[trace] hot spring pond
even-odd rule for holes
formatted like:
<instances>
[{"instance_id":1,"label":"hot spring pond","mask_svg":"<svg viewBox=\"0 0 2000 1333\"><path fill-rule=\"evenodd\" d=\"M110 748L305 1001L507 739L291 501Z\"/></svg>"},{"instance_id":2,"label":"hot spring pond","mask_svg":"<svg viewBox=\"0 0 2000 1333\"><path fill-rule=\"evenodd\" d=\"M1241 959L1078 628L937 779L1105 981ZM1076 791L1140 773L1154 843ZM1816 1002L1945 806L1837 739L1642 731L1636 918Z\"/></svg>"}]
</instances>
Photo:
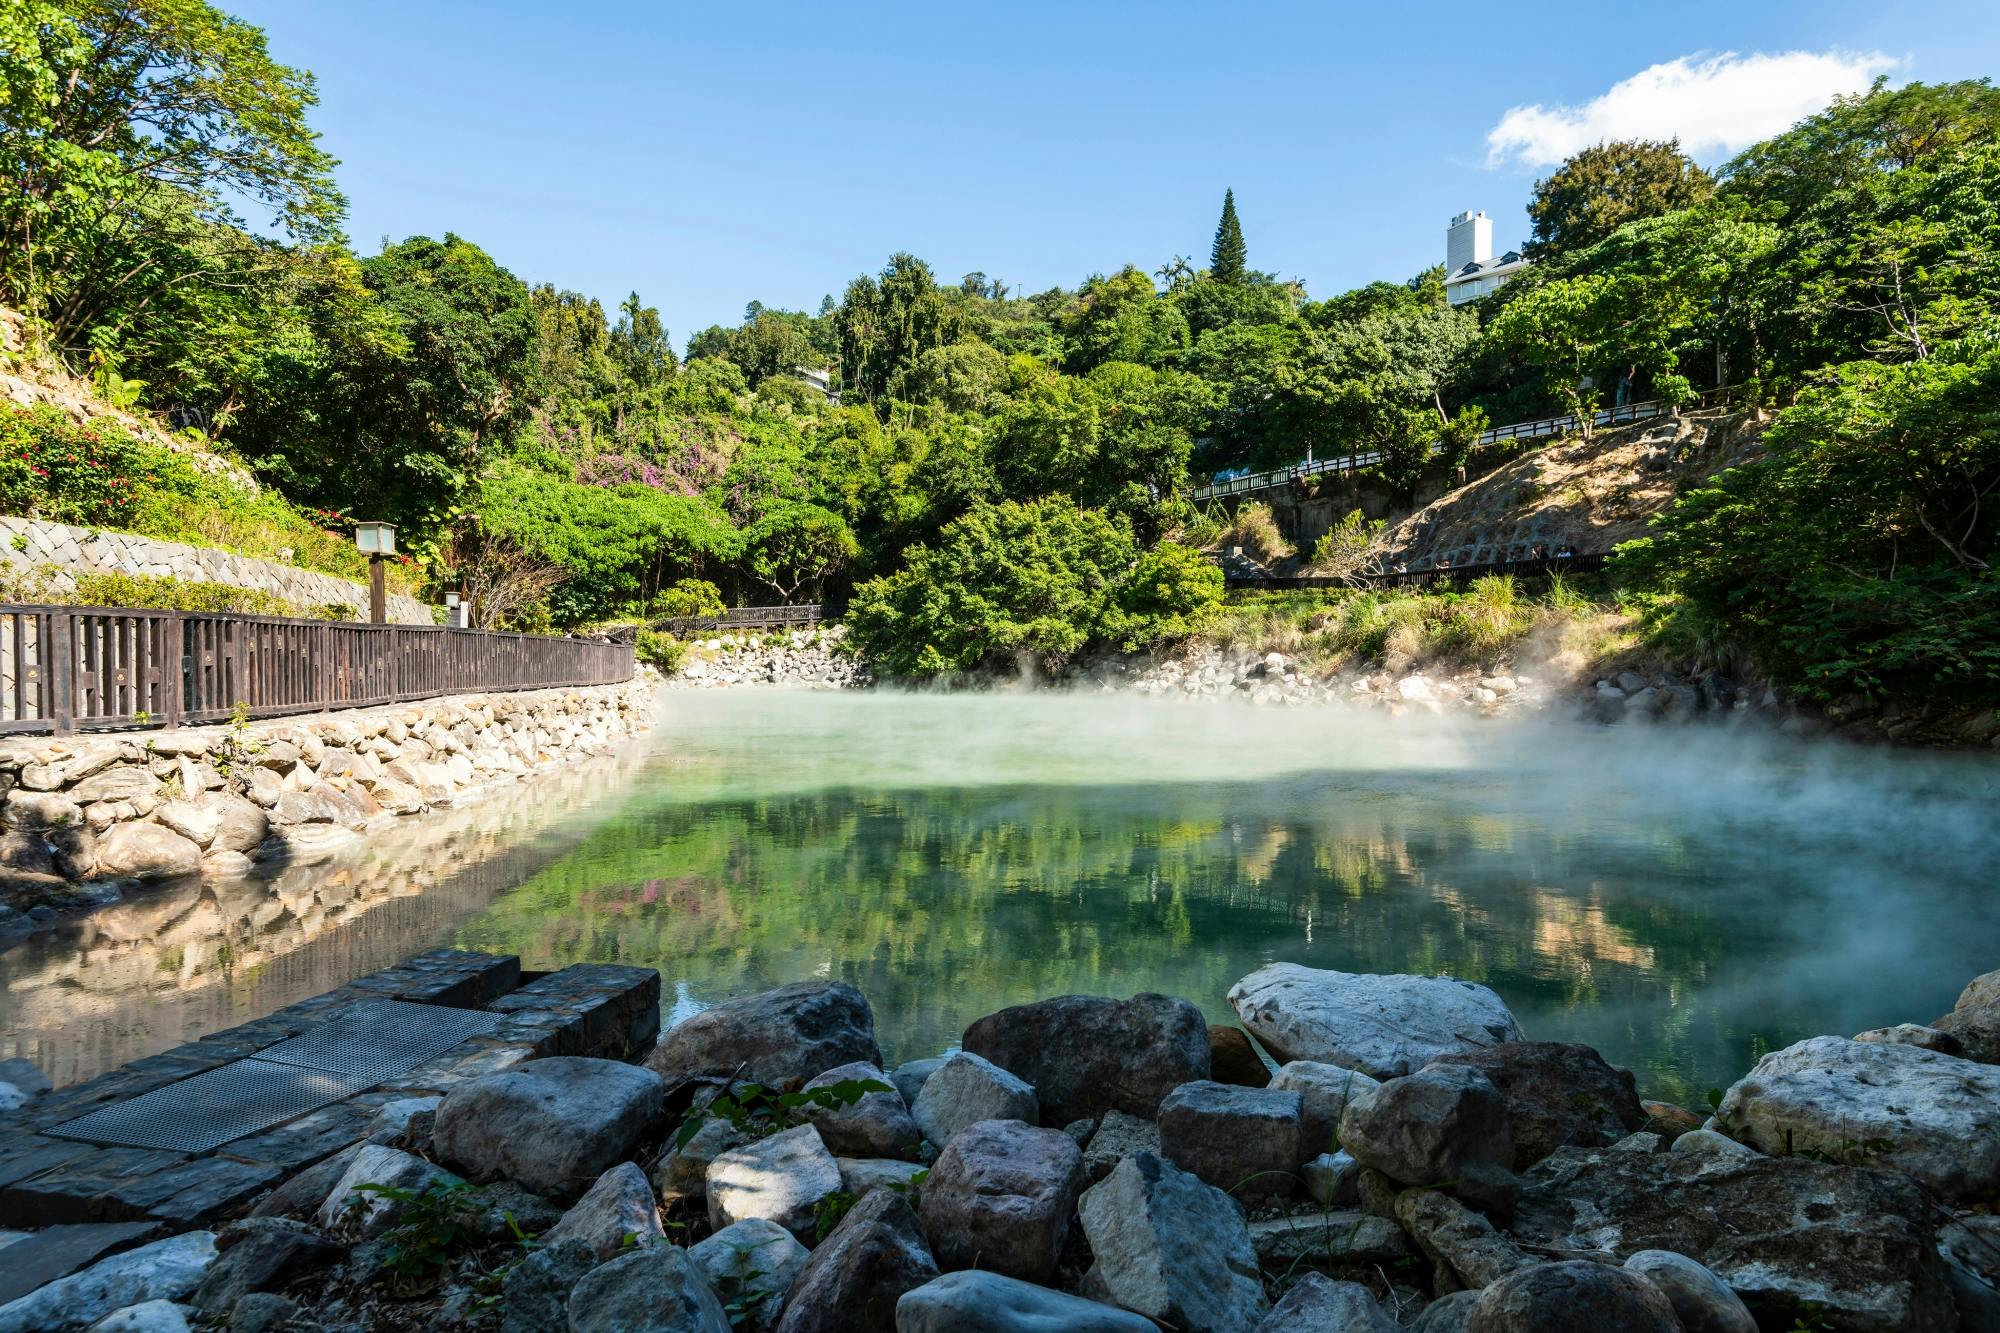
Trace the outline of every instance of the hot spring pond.
<instances>
[{"instance_id":1,"label":"hot spring pond","mask_svg":"<svg viewBox=\"0 0 2000 1333\"><path fill-rule=\"evenodd\" d=\"M1637 1073L1643 1093L1691 1101L1737 1077L1759 1054L1807 1035L1936 1018L1971 976L2000 966L2000 761L1797 743L1727 729L1634 730L1159 703L1114 696L912 696L710 691L671 693L644 748L370 840L353 855L233 886L169 885L0 953L0 1055L29 1054L64 1083L441 945L519 954L529 968L598 960L658 967L674 1011L808 976L849 980L870 998L891 1061L943 1051L972 1019L1011 1003L1068 992L1180 994L1223 1020L1231 982L1274 959L1351 971L1446 972L1496 988L1532 1037L1588 1042Z\"/></svg>"}]
</instances>

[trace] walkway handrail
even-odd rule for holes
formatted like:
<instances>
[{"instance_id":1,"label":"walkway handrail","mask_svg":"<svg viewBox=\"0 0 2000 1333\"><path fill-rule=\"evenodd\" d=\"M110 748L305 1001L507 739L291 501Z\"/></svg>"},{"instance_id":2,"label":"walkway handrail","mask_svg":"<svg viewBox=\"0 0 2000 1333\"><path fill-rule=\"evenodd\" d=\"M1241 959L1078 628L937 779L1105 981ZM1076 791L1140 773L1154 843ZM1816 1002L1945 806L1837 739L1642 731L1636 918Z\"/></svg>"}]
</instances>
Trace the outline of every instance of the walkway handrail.
<instances>
[{"instance_id":1,"label":"walkway handrail","mask_svg":"<svg viewBox=\"0 0 2000 1333\"><path fill-rule=\"evenodd\" d=\"M1225 582L1229 590L1297 590L1331 588L1420 586L1492 576L1543 577L1554 574L1593 573L1604 570L1612 553L1599 551L1573 555L1530 558L1401 571L1384 571L1341 576L1226 575Z\"/></svg>"},{"instance_id":2,"label":"walkway handrail","mask_svg":"<svg viewBox=\"0 0 2000 1333\"><path fill-rule=\"evenodd\" d=\"M632 644L498 632L128 608L0 604L0 733L65 734L80 728L168 727L226 721L241 707L251 717L270 717L336 708L357 708L452 694L614 684L631 679L635 667Z\"/></svg>"},{"instance_id":3,"label":"walkway handrail","mask_svg":"<svg viewBox=\"0 0 2000 1333\"><path fill-rule=\"evenodd\" d=\"M719 615L674 617L653 622L651 628L683 637L692 633L761 628L815 626L830 616L828 608L820 604L787 604L783 605L728 608Z\"/></svg>"}]
</instances>

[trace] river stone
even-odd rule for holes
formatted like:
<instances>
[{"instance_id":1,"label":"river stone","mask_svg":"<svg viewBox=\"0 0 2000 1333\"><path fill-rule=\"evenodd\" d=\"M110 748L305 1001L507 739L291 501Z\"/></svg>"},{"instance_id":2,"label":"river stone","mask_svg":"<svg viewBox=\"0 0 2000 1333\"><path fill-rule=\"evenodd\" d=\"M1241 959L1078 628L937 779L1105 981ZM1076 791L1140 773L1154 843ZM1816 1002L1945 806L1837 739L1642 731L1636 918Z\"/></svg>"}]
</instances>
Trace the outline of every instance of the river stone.
<instances>
[{"instance_id":1,"label":"river stone","mask_svg":"<svg viewBox=\"0 0 2000 1333\"><path fill-rule=\"evenodd\" d=\"M905 1200L889 1190L874 1190L861 1199L813 1252L790 1288L776 1333L888 1333L895 1328L896 1306L904 1294L939 1276L917 1217Z\"/></svg>"},{"instance_id":2,"label":"river stone","mask_svg":"<svg viewBox=\"0 0 2000 1333\"><path fill-rule=\"evenodd\" d=\"M1159 1105L1160 1154L1176 1165L1243 1201L1282 1198L1296 1193L1300 1182L1295 1174L1301 1163L1301 1096L1293 1091L1233 1086L1206 1080L1187 1083L1175 1088Z\"/></svg>"},{"instance_id":3,"label":"river stone","mask_svg":"<svg viewBox=\"0 0 2000 1333\"><path fill-rule=\"evenodd\" d=\"M934 1072L945 1063L946 1057L929 1057L904 1063L889 1074L890 1080L908 1107L914 1105L923 1085Z\"/></svg>"},{"instance_id":4,"label":"river stone","mask_svg":"<svg viewBox=\"0 0 2000 1333\"><path fill-rule=\"evenodd\" d=\"M40 833L13 832L0 836L0 871L26 872L30 875L56 875L55 855L47 839Z\"/></svg>"},{"instance_id":5,"label":"river stone","mask_svg":"<svg viewBox=\"0 0 2000 1333\"><path fill-rule=\"evenodd\" d=\"M882 1059L874 1034L872 1013L861 993L845 983L814 981L794 984L724 1002L697 1013L660 1036L645 1065L673 1084L692 1077L731 1078L792 1092L819 1073L857 1061L879 1067Z\"/></svg>"},{"instance_id":6,"label":"river stone","mask_svg":"<svg viewBox=\"0 0 2000 1333\"><path fill-rule=\"evenodd\" d=\"M1676 1137L1670 1146L1669 1151L1678 1154L1708 1153L1741 1156L1755 1155L1756 1151L1725 1135L1706 1128L1686 1132Z\"/></svg>"},{"instance_id":7,"label":"river stone","mask_svg":"<svg viewBox=\"0 0 2000 1333\"><path fill-rule=\"evenodd\" d=\"M1281 1066L1269 1084L1270 1088L1297 1092L1301 1097L1302 1112L1301 1151L1307 1157L1334 1150L1338 1143L1339 1119L1350 1099L1378 1085L1378 1080L1358 1071L1316 1061L1296 1060Z\"/></svg>"},{"instance_id":8,"label":"river stone","mask_svg":"<svg viewBox=\"0 0 2000 1333\"><path fill-rule=\"evenodd\" d=\"M434 1124L434 1113L443 1100L441 1096L401 1098L382 1104L370 1122L367 1141L371 1143L393 1143L406 1137L411 1129L413 1120L422 1115L430 1116L429 1124Z\"/></svg>"},{"instance_id":9,"label":"river stone","mask_svg":"<svg viewBox=\"0 0 2000 1333\"><path fill-rule=\"evenodd\" d=\"M1484 1289L1465 1322L1466 1333L1603 1333L1615 1329L1622 1333L1681 1333L1681 1327L1667 1298L1651 1283L1622 1270L1587 1261L1573 1260L1536 1266L1511 1275Z\"/></svg>"},{"instance_id":10,"label":"river stone","mask_svg":"<svg viewBox=\"0 0 2000 1333\"><path fill-rule=\"evenodd\" d=\"M915 1152L923 1136L900 1094L894 1091L885 1074L876 1065L857 1061L829 1070L806 1082L804 1091L859 1081L879 1083L892 1090L864 1093L854 1105L834 1109L808 1105L801 1109L817 1129L830 1152L860 1157L895 1158Z\"/></svg>"},{"instance_id":11,"label":"river stone","mask_svg":"<svg viewBox=\"0 0 2000 1333\"><path fill-rule=\"evenodd\" d=\"M199 797L195 799L175 799L162 802L152 816L161 824L204 849L214 841L221 825L221 810Z\"/></svg>"},{"instance_id":12,"label":"river stone","mask_svg":"<svg viewBox=\"0 0 2000 1333\"><path fill-rule=\"evenodd\" d=\"M1480 1293L1473 1291L1460 1291L1441 1296L1426 1307L1409 1327L1409 1333L1462 1333Z\"/></svg>"},{"instance_id":13,"label":"river stone","mask_svg":"<svg viewBox=\"0 0 2000 1333\"><path fill-rule=\"evenodd\" d=\"M1486 1218L1440 1190L1420 1189L1398 1193L1391 1204L1396 1221L1434 1264L1450 1272L1460 1287L1480 1289L1535 1263L1511 1240L1497 1232Z\"/></svg>"},{"instance_id":14,"label":"river stone","mask_svg":"<svg viewBox=\"0 0 2000 1333\"><path fill-rule=\"evenodd\" d=\"M1644 1129L1659 1135L1670 1143L1681 1134L1702 1128L1706 1117L1678 1105L1661 1101L1641 1100L1641 1107L1647 1117Z\"/></svg>"},{"instance_id":15,"label":"river stone","mask_svg":"<svg viewBox=\"0 0 2000 1333\"><path fill-rule=\"evenodd\" d=\"M303 1170L281 1183L250 1210L250 1217L286 1217L303 1220L315 1216L331 1190L337 1185L365 1144L355 1144Z\"/></svg>"},{"instance_id":16,"label":"river stone","mask_svg":"<svg viewBox=\"0 0 2000 1333\"><path fill-rule=\"evenodd\" d=\"M1236 982L1227 997L1246 1027L1282 1062L1304 1059L1353 1068L1379 1079L1406 1075L1441 1055L1523 1039L1518 1024L1501 999L1486 987L1444 976L1350 974L1277 962Z\"/></svg>"},{"instance_id":17,"label":"river stone","mask_svg":"<svg viewBox=\"0 0 2000 1333\"><path fill-rule=\"evenodd\" d=\"M1014 1075L972 1052L961 1052L952 1056L926 1080L911 1111L925 1138L940 1148L965 1127L981 1121L1012 1119L1038 1124L1039 1108L1035 1089Z\"/></svg>"},{"instance_id":18,"label":"river stone","mask_svg":"<svg viewBox=\"0 0 2000 1333\"><path fill-rule=\"evenodd\" d=\"M1974 978L1962 991L1951 1012L1939 1018L1931 1026L1958 1040L1966 1058L1983 1063L2000 1063L2000 969Z\"/></svg>"},{"instance_id":19,"label":"river stone","mask_svg":"<svg viewBox=\"0 0 2000 1333\"><path fill-rule=\"evenodd\" d=\"M1932 1208L1920 1184L1896 1171L1839 1167L1798 1157L1626 1152L1563 1148L1529 1170L1511 1229L1520 1241L1565 1250L1605 1251L1621 1260L1649 1248L1671 1250L1700 1262L1732 1287L1764 1327L1786 1327L1799 1316L1840 1329L1948 1328L1951 1298L1933 1239Z\"/></svg>"},{"instance_id":20,"label":"river stone","mask_svg":"<svg viewBox=\"0 0 2000 1333\"><path fill-rule=\"evenodd\" d=\"M79 804L67 796L52 792L37 792L17 788L6 793L3 808L5 826L18 830L41 830L72 826L80 821L82 814Z\"/></svg>"},{"instance_id":21,"label":"river stone","mask_svg":"<svg viewBox=\"0 0 2000 1333\"><path fill-rule=\"evenodd\" d=\"M1263 1088L1269 1085L1272 1075L1248 1034L1238 1028L1226 1026L1210 1026L1207 1030L1210 1053L1210 1076L1217 1082L1255 1088Z\"/></svg>"},{"instance_id":22,"label":"river stone","mask_svg":"<svg viewBox=\"0 0 2000 1333\"><path fill-rule=\"evenodd\" d=\"M579 1239L550 1243L544 1238L534 1249L508 1268L502 1281L503 1308L500 1333L543 1333L565 1327L567 1301L579 1282L598 1265L598 1257L590 1245Z\"/></svg>"},{"instance_id":23,"label":"river stone","mask_svg":"<svg viewBox=\"0 0 2000 1333\"><path fill-rule=\"evenodd\" d=\"M655 1169L653 1182L661 1198L665 1200L705 1198L708 1169L715 1158L750 1141L748 1134L721 1118L709 1118L703 1122L686 1144L672 1149L663 1155Z\"/></svg>"},{"instance_id":24,"label":"river stone","mask_svg":"<svg viewBox=\"0 0 2000 1333\"><path fill-rule=\"evenodd\" d=\"M1946 1274L1964 1333L1989 1333L2000 1328L2000 1216L1985 1214L1960 1214L1939 1229L1937 1247L1946 1265Z\"/></svg>"},{"instance_id":25,"label":"river stone","mask_svg":"<svg viewBox=\"0 0 2000 1333\"><path fill-rule=\"evenodd\" d=\"M155 794L161 785L159 779L143 767L127 765L108 769L95 774L74 785L65 793L68 799L80 805L101 801L133 800Z\"/></svg>"},{"instance_id":26,"label":"river stone","mask_svg":"<svg viewBox=\"0 0 2000 1333\"><path fill-rule=\"evenodd\" d=\"M187 1333L189 1326L181 1308L170 1300L154 1299L115 1311L89 1326L87 1333Z\"/></svg>"},{"instance_id":27,"label":"river stone","mask_svg":"<svg viewBox=\"0 0 2000 1333\"><path fill-rule=\"evenodd\" d=\"M1099 1122L1083 1150L1084 1171L1089 1182L1094 1183L1109 1174L1121 1160L1137 1152L1160 1152L1160 1130L1156 1122L1110 1110Z\"/></svg>"},{"instance_id":28,"label":"river stone","mask_svg":"<svg viewBox=\"0 0 2000 1333\"><path fill-rule=\"evenodd\" d=\"M1717 1111L1718 1127L1739 1141L1770 1155L1816 1154L1838 1161L1898 1168L1924 1183L1947 1201L1986 1200L2000 1190L2000 1070L1911 1045L1859 1042L1829 1036L1812 1038L1763 1057L1746 1076L1727 1091Z\"/></svg>"},{"instance_id":29,"label":"river stone","mask_svg":"<svg viewBox=\"0 0 2000 1333\"><path fill-rule=\"evenodd\" d=\"M217 829L209 846L214 850L249 853L261 845L268 833L268 819L263 809L245 797L230 792L207 798L218 814Z\"/></svg>"},{"instance_id":30,"label":"river stone","mask_svg":"<svg viewBox=\"0 0 2000 1333\"><path fill-rule=\"evenodd\" d=\"M625 1161L605 1172L541 1239L546 1244L574 1238L587 1242L600 1262L611 1259L628 1246L628 1238L636 1244L651 1244L665 1239L651 1185L641 1167Z\"/></svg>"},{"instance_id":31,"label":"river stone","mask_svg":"<svg viewBox=\"0 0 2000 1333\"><path fill-rule=\"evenodd\" d=\"M252 1225L260 1228L234 1237L218 1237L224 1246L191 1299L192 1306L205 1313L218 1316L229 1314L246 1294L280 1289L301 1275L332 1264L345 1252L320 1230L292 1224L234 1223L229 1230Z\"/></svg>"},{"instance_id":32,"label":"river stone","mask_svg":"<svg viewBox=\"0 0 2000 1333\"><path fill-rule=\"evenodd\" d=\"M979 1122L956 1134L935 1162L921 1192L920 1216L938 1266L945 1271L977 1267L1033 1282L1046 1281L1055 1271L1081 1182L1081 1154L1073 1140L1061 1130L1037 1128L1017 1120Z\"/></svg>"},{"instance_id":33,"label":"river stone","mask_svg":"<svg viewBox=\"0 0 2000 1333\"><path fill-rule=\"evenodd\" d=\"M539 1194L560 1198L573 1197L609 1168L628 1157L637 1143L655 1130L662 1117L665 1083L652 1071L610 1060L562 1056L529 1061L496 1073L482 1075L450 1091L437 1109L432 1144L440 1159L480 1179L504 1176Z\"/></svg>"},{"instance_id":34,"label":"river stone","mask_svg":"<svg viewBox=\"0 0 2000 1333\"><path fill-rule=\"evenodd\" d=\"M245 786L244 793L252 803L266 810L274 807L284 794L282 779L272 769L260 767L252 770L244 780Z\"/></svg>"},{"instance_id":35,"label":"river stone","mask_svg":"<svg viewBox=\"0 0 2000 1333\"><path fill-rule=\"evenodd\" d=\"M710 1165L706 1181L707 1212L711 1228L717 1231L745 1218L760 1217L775 1222L802 1240L810 1240L815 1234L815 1210L827 1197L842 1190L840 1168L812 1126L806 1125L783 1131L721 1154Z\"/></svg>"},{"instance_id":36,"label":"river stone","mask_svg":"<svg viewBox=\"0 0 2000 1333\"><path fill-rule=\"evenodd\" d=\"M1404 1186L1439 1186L1482 1206L1506 1211L1515 1187L1509 1168L1514 1156L1505 1100L1483 1072L1461 1066L1433 1065L1411 1075L1390 1080L1351 1099L1340 1118L1340 1145L1357 1160Z\"/></svg>"},{"instance_id":37,"label":"river stone","mask_svg":"<svg viewBox=\"0 0 2000 1333\"><path fill-rule=\"evenodd\" d=\"M732 1333L729 1320L702 1270L679 1247L653 1244L593 1269L578 1282L567 1302L568 1333Z\"/></svg>"},{"instance_id":38,"label":"river stone","mask_svg":"<svg viewBox=\"0 0 2000 1333\"><path fill-rule=\"evenodd\" d=\"M1853 1039L1857 1042L1912 1045L1950 1055L1963 1055L1963 1049L1958 1039L1936 1028L1914 1023L1902 1023L1856 1033Z\"/></svg>"},{"instance_id":39,"label":"river stone","mask_svg":"<svg viewBox=\"0 0 2000 1333\"><path fill-rule=\"evenodd\" d=\"M114 826L100 839L97 857L97 870L109 877L157 878L198 872L201 864L201 850L195 843L162 825L146 822L128 822Z\"/></svg>"},{"instance_id":40,"label":"river stone","mask_svg":"<svg viewBox=\"0 0 2000 1333\"><path fill-rule=\"evenodd\" d=\"M360 1238L377 1236L400 1220L407 1206L384 1194L357 1188L364 1185L380 1185L400 1191L421 1192L434 1184L449 1185L460 1178L410 1153L382 1145L364 1145L324 1198L313 1220L318 1226Z\"/></svg>"},{"instance_id":41,"label":"river stone","mask_svg":"<svg viewBox=\"0 0 2000 1333\"><path fill-rule=\"evenodd\" d=\"M188 1297L199 1285L216 1256L215 1233L194 1230L104 1258L83 1271L51 1282L0 1307L0 1333L61 1333L83 1329L112 1312L153 1300L181 1301Z\"/></svg>"},{"instance_id":42,"label":"river stone","mask_svg":"<svg viewBox=\"0 0 2000 1333\"><path fill-rule=\"evenodd\" d=\"M1357 1160L1344 1151L1322 1154L1303 1164L1299 1170L1307 1197L1324 1206L1352 1203L1358 1198L1359 1178L1362 1168Z\"/></svg>"},{"instance_id":43,"label":"river stone","mask_svg":"<svg viewBox=\"0 0 2000 1333\"><path fill-rule=\"evenodd\" d=\"M1353 1212L1318 1210L1277 1217L1262 1218L1247 1225L1256 1258L1269 1271L1285 1272L1300 1267L1360 1267L1401 1265L1412 1256L1411 1244L1401 1228L1394 1220Z\"/></svg>"},{"instance_id":44,"label":"river stone","mask_svg":"<svg viewBox=\"0 0 2000 1333\"><path fill-rule=\"evenodd\" d=\"M1482 1050L1440 1056L1434 1065L1463 1065L1481 1070L1505 1098L1507 1117L1514 1147L1514 1169L1523 1170L1561 1146L1603 1146L1643 1127L1647 1118L1636 1094L1633 1074L1612 1067L1587 1045L1552 1042L1510 1042Z\"/></svg>"},{"instance_id":45,"label":"river stone","mask_svg":"<svg viewBox=\"0 0 2000 1333\"><path fill-rule=\"evenodd\" d=\"M1688 1257L1668 1250L1645 1250L1628 1257L1622 1268L1648 1281L1661 1291L1673 1308L1684 1333L1757 1333L1757 1323L1736 1293L1712 1272Z\"/></svg>"},{"instance_id":46,"label":"river stone","mask_svg":"<svg viewBox=\"0 0 2000 1333\"><path fill-rule=\"evenodd\" d=\"M782 1227L764 1218L748 1218L714 1233L689 1249L689 1257L701 1268L726 1309L741 1302L747 1311L746 1324L754 1330L769 1329L781 1318L785 1295L810 1256L807 1248Z\"/></svg>"},{"instance_id":47,"label":"river stone","mask_svg":"<svg viewBox=\"0 0 2000 1333\"><path fill-rule=\"evenodd\" d=\"M896 1309L896 1333L1156 1333L1156 1324L1128 1311L991 1272L967 1270L948 1273L904 1294Z\"/></svg>"},{"instance_id":48,"label":"river stone","mask_svg":"<svg viewBox=\"0 0 2000 1333\"><path fill-rule=\"evenodd\" d=\"M1033 1086L1040 1104L1040 1122L1054 1127L1114 1109L1145 1117L1153 1116L1161 1100L1180 1083L1209 1078L1210 1068L1206 1025L1198 1009L1187 1001L1144 992L1128 1000L1072 995L1011 1007L977 1020L963 1033L963 1050L987 1059Z\"/></svg>"},{"instance_id":49,"label":"river stone","mask_svg":"<svg viewBox=\"0 0 2000 1333\"><path fill-rule=\"evenodd\" d=\"M1105 1290L1117 1304L1174 1327L1191 1330L1252 1330L1268 1312L1256 1256L1241 1207L1225 1194L1151 1152L1125 1158L1104 1180L1083 1192L1078 1213Z\"/></svg>"},{"instance_id":50,"label":"river stone","mask_svg":"<svg viewBox=\"0 0 2000 1333\"><path fill-rule=\"evenodd\" d=\"M1257 1333L1396 1333L1396 1322L1386 1314L1367 1287L1355 1282L1335 1281L1317 1272L1307 1272L1284 1296L1257 1327Z\"/></svg>"}]
</instances>

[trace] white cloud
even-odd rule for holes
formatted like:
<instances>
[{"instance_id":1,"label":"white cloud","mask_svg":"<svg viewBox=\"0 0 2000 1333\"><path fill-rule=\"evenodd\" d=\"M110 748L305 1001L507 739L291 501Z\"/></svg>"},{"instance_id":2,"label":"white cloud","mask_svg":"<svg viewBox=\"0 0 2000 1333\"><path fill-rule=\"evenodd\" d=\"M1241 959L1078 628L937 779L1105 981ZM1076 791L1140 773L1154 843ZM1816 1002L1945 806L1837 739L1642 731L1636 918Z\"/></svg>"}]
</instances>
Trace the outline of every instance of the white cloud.
<instances>
[{"instance_id":1,"label":"white cloud","mask_svg":"<svg viewBox=\"0 0 2000 1333\"><path fill-rule=\"evenodd\" d=\"M1893 70L1903 62L1881 53L1791 51L1777 54L1690 56L1656 64L1620 82L1604 94L1578 106L1537 104L1510 108L1487 135L1489 165L1552 166L1599 141L1680 138L1682 150L1699 159L1729 154L1784 130L1826 106L1836 94L1864 91L1876 76Z\"/></svg>"}]
</instances>

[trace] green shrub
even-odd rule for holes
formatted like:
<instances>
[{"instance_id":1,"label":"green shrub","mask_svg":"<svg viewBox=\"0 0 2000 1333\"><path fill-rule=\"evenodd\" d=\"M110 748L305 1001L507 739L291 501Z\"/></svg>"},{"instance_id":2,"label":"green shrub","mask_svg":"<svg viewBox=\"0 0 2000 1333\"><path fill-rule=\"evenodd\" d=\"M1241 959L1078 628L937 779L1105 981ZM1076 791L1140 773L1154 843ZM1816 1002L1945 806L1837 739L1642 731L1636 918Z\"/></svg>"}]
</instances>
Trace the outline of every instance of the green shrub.
<instances>
[{"instance_id":1,"label":"green shrub","mask_svg":"<svg viewBox=\"0 0 2000 1333\"><path fill-rule=\"evenodd\" d=\"M0 415L0 507L13 514L37 513L46 520L80 525L122 527L129 521L138 505L138 485L148 478L144 450L124 432L111 427L79 425L52 405L42 404L26 409L10 407Z\"/></svg>"},{"instance_id":2,"label":"green shrub","mask_svg":"<svg viewBox=\"0 0 2000 1333\"><path fill-rule=\"evenodd\" d=\"M307 608L268 592L203 581L180 580L171 576L138 575L112 571L92 571L73 574L73 591L56 591L63 571L51 564L29 569L13 566L0 569L0 599L11 603L111 607L343 620L357 618L353 607L335 602Z\"/></svg>"},{"instance_id":3,"label":"green shrub","mask_svg":"<svg viewBox=\"0 0 2000 1333\"><path fill-rule=\"evenodd\" d=\"M655 619L720 616L727 608L717 587L707 580L684 578L657 593L648 609L649 616Z\"/></svg>"},{"instance_id":4,"label":"green shrub","mask_svg":"<svg viewBox=\"0 0 2000 1333\"><path fill-rule=\"evenodd\" d=\"M635 642L635 656L638 661L653 666L668 675L677 670L687 653L687 644L673 636L648 629L640 629Z\"/></svg>"},{"instance_id":5,"label":"green shrub","mask_svg":"<svg viewBox=\"0 0 2000 1333\"><path fill-rule=\"evenodd\" d=\"M1221 569L1197 551L1178 543L1166 542L1140 556L1116 593L1116 605L1123 621L1115 628L1121 645L1130 651L1150 644L1188 639L1204 629L1224 602L1225 582Z\"/></svg>"}]
</instances>

